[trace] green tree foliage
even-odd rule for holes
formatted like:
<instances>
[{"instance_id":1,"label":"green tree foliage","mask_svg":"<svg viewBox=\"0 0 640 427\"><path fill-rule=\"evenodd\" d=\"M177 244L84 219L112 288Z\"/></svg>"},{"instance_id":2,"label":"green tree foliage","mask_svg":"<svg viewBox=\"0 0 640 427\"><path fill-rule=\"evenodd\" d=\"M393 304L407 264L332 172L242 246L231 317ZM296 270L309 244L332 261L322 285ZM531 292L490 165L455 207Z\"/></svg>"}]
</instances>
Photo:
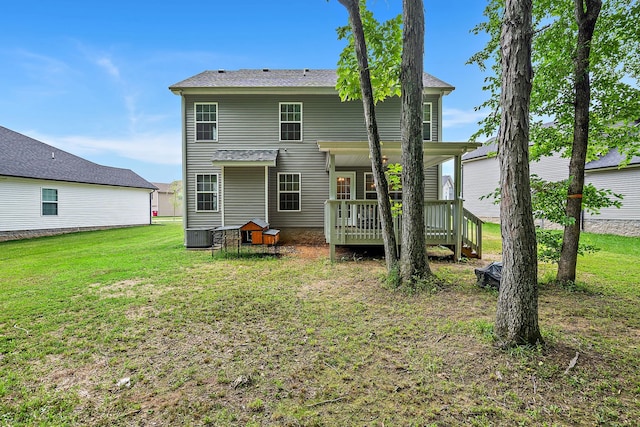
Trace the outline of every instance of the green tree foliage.
<instances>
[{"instance_id":1,"label":"green tree foliage","mask_svg":"<svg viewBox=\"0 0 640 427\"><path fill-rule=\"evenodd\" d=\"M574 224L575 218L566 216L566 206L570 179L556 182L550 182L542 179L532 173L530 181L532 196L532 209L534 218L540 221L558 224L563 226ZM583 197L583 207L585 212L595 215L599 214L600 210L607 207L621 208L623 196L606 189L598 189L590 183L584 186ZM538 257L540 261L557 263L560 258L562 243L562 233L557 230L550 230L539 227L535 230L538 246ZM578 247L578 255L584 255L598 250L596 246L580 243ZM493 192L481 197L481 199L493 199L493 203L498 204L500 200L500 189L496 188Z\"/></svg>"},{"instance_id":2,"label":"green tree foliage","mask_svg":"<svg viewBox=\"0 0 640 427\"><path fill-rule=\"evenodd\" d=\"M576 259L579 249L580 229L576 223L582 209L582 197L584 190L584 167L586 162L615 148L629 159L640 152L640 139L635 124L640 116L640 91L637 86L640 79L640 32L637 28L640 11L637 0L611 0L604 3L600 0L575 0L571 2L556 0L537 0L533 6L533 30L532 59L534 70L533 88L531 96L531 154L534 159L557 152L571 158L569 170L570 184L566 215L574 221L565 225L557 277L559 281L575 281ZM494 112L481 122L482 126L476 135L493 133L499 121L499 87L500 71L497 67L500 53L496 48L504 12L504 0L491 0L485 11L488 21L480 24L473 30L477 33L485 30L492 38L483 50L470 59L485 70L488 63L496 74L487 78L485 87L492 95L480 108L489 108ZM544 120L553 119L554 126L544 126Z\"/></svg>"},{"instance_id":3,"label":"green tree foliage","mask_svg":"<svg viewBox=\"0 0 640 427\"><path fill-rule=\"evenodd\" d=\"M176 216L178 210L181 209L183 201L183 188L181 180L176 180L171 183L169 187L172 193L171 202L173 209L173 216Z\"/></svg>"},{"instance_id":4,"label":"green tree foliage","mask_svg":"<svg viewBox=\"0 0 640 427\"><path fill-rule=\"evenodd\" d=\"M389 189L392 191L402 191L402 165L398 163L387 164L386 176L389 184ZM402 202L398 200L391 200L391 207L393 215L397 217L397 216L402 215Z\"/></svg>"},{"instance_id":5,"label":"green tree foliage","mask_svg":"<svg viewBox=\"0 0 640 427\"><path fill-rule=\"evenodd\" d=\"M397 16L387 21L380 23L366 7L366 1L360 1L360 13L366 40L370 74L375 103L393 96L400 96L400 70L402 46L402 35L401 31L402 15ZM354 39L350 25L337 28L338 40L347 40L347 45L340 54L337 71L338 77L336 88L343 101L361 99L361 93L357 58L355 54Z\"/></svg>"},{"instance_id":6,"label":"green tree foliage","mask_svg":"<svg viewBox=\"0 0 640 427\"><path fill-rule=\"evenodd\" d=\"M353 70L339 70L338 73L356 73L358 85L363 105L365 124L366 124L371 165L377 196L387 269L390 275L398 269L398 248L393 227L393 221L389 197L387 180L383 168L380 139L375 112L375 98L374 98L366 38L364 27L361 17L361 12L359 0L337 0L348 10L352 39L352 43L344 49L352 52L355 61Z\"/></svg>"},{"instance_id":7,"label":"green tree foliage","mask_svg":"<svg viewBox=\"0 0 640 427\"><path fill-rule=\"evenodd\" d=\"M640 6L637 0L608 0L603 3L591 46L590 62L591 90L589 146L587 162L615 147L629 158L640 153L640 140L637 129L629 126L640 118L640 26ZM532 47L532 60L534 71L531 100L531 158L536 159L557 152L570 157L574 128L574 62L577 39L577 27L573 2L556 0L536 0L533 4L534 29ZM488 109L492 112L480 122L481 128L472 138L493 135L498 129L500 118L499 106L500 78L499 34L504 10L504 0L491 0L484 11L487 21L477 25L472 31L477 34L484 32L491 36L485 48L471 57L470 61L489 73L482 88L491 95L477 109ZM544 125L550 120L554 122L554 126Z\"/></svg>"}]
</instances>

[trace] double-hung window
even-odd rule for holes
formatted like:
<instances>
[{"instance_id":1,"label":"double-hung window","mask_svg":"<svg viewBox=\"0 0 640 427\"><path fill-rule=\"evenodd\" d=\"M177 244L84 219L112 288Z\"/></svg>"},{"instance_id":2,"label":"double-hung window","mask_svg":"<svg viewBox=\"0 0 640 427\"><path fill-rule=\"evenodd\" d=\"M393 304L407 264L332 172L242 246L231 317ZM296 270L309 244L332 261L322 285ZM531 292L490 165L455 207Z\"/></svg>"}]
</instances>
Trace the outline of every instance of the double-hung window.
<instances>
[{"instance_id":1,"label":"double-hung window","mask_svg":"<svg viewBox=\"0 0 640 427\"><path fill-rule=\"evenodd\" d=\"M42 188L41 196L42 204L42 216L58 216L58 190L56 189Z\"/></svg>"},{"instance_id":2,"label":"double-hung window","mask_svg":"<svg viewBox=\"0 0 640 427\"><path fill-rule=\"evenodd\" d=\"M370 200L375 200L377 199L377 195L376 188L372 173L366 173L364 174L365 182L365 188L364 192L365 196L365 199Z\"/></svg>"},{"instance_id":3,"label":"double-hung window","mask_svg":"<svg viewBox=\"0 0 640 427\"><path fill-rule=\"evenodd\" d=\"M423 141L431 141L432 137L432 103L423 103Z\"/></svg>"},{"instance_id":4,"label":"double-hung window","mask_svg":"<svg viewBox=\"0 0 640 427\"><path fill-rule=\"evenodd\" d=\"M218 174L198 174L196 177L196 211L218 211Z\"/></svg>"},{"instance_id":5,"label":"double-hung window","mask_svg":"<svg viewBox=\"0 0 640 427\"><path fill-rule=\"evenodd\" d=\"M376 188L373 177L373 174L369 172L364 173L365 183L365 199L370 200L377 200L377 195ZM402 189L393 189L389 183L389 196L391 200L396 201L402 201Z\"/></svg>"},{"instance_id":6,"label":"double-hung window","mask_svg":"<svg viewBox=\"0 0 640 427\"><path fill-rule=\"evenodd\" d=\"M195 119L196 141L217 141L218 137L218 107L217 103L195 103Z\"/></svg>"},{"instance_id":7,"label":"double-hung window","mask_svg":"<svg viewBox=\"0 0 640 427\"><path fill-rule=\"evenodd\" d=\"M280 137L280 141L302 141L302 103L279 103L279 109Z\"/></svg>"},{"instance_id":8,"label":"double-hung window","mask_svg":"<svg viewBox=\"0 0 640 427\"><path fill-rule=\"evenodd\" d=\"M301 211L301 173L278 173L278 211Z\"/></svg>"}]
</instances>

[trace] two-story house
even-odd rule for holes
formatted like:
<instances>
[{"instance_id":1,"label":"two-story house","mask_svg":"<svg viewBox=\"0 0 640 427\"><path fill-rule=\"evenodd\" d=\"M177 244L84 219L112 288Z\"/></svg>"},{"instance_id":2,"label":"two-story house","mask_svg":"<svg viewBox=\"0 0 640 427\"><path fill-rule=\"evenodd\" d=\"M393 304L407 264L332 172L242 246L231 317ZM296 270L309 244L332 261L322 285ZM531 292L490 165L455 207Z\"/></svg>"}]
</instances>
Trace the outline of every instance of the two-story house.
<instances>
[{"instance_id":1,"label":"two-story house","mask_svg":"<svg viewBox=\"0 0 640 427\"><path fill-rule=\"evenodd\" d=\"M331 245L332 255L336 245L382 244L362 105L361 101L342 102L335 87L337 78L335 70L264 70L206 71L171 86L170 90L182 98L184 210L185 242L187 247L199 246L203 240L197 233L217 227L243 224L255 217L263 219L273 227L282 230L282 240L291 241L314 233ZM453 86L424 73L424 146L427 237L429 243L449 245L459 257L465 243L479 254L479 238L464 234L478 234L478 222L463 210L460 187L461 155L476 148L480 144L464 142L441 142L442 118L442 97L453 90ZM391 163L400 162L400 98L394 97L377 104L376 112L384 160ZM455 182L457 186L454 200L441 200L441 163L455 158Z\"/></svg>"}]
</instances>

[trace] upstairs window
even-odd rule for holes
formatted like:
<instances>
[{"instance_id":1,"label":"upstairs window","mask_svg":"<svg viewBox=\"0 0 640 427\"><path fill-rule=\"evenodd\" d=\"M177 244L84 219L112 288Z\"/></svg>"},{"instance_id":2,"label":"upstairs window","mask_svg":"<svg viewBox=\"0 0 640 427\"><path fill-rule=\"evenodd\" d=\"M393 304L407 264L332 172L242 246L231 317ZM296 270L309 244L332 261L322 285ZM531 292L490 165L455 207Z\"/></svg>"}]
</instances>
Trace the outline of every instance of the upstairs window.
<instances>
[{"instance_id":1,"label":"upstairs window","mask_svg":"<svg viewBox=\"0 0 640 427\"><path fill-rule=\"evenodd\" d=\"M196 141L217 141L218 137L217 130L217 103L195 103L195 117L196 137Z\"/></svg>"},{"instance_id":2,"label":"upstairs window","mask_svg":"<svg viewBox=\"0 0 640 427\"><path fill-rule=\"evenodd\" d=\"M42 202L42 216L58 216L58 190L54 189L42 188L42 196L41 194Z\"/></svg>"},{"instance_id":3,"label":"upstairs window","mask_svg":"<svg viewBox=\"0 0 640 427\"><path fill-rule=\"evenodd\" d=\"M211 211L218 212L218 174L198 174L196 177L196 211Z\"/></svg>"},{"instance_id":4,"label":"upstairs window","mask_svg":"<svg viewBox=\"0 0 640 427\"><path fill-rule=\"evenodd\" d=\"M302 141L302 103L279 103L280 113L280 141Z\"/></svg>"},{"instance_id":5,"label":"upstairs window","mask_svg":"<svg viewBox=\"0 0 640 427\"><path fill-rule=\"evenodd\" d=\"M301 211L300 201L301 197L300 178L300 173L278 173L278 211Z\"/></svg>"},{"instance_id":6,"label":"upstairs window","mask_svg":"<svg viewBox=\"0 0 640 427\"><path fill-rule=\"evenodd\" d=\"M423 141L431 141L432 137L431 133L432 131L432 103L423 103Z\"/></svg>"}]
</instances>

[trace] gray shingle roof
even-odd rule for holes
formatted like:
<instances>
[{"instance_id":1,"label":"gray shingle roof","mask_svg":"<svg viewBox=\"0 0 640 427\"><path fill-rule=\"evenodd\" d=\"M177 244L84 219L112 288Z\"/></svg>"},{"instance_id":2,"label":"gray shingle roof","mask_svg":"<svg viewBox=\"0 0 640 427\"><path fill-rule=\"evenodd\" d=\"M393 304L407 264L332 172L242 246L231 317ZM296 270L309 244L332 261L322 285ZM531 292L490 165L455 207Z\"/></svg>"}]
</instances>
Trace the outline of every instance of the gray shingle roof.
<instances>
[{"instance_id":1,"label":"gray shingle roof","mask_svg":"<svg viewBox=\"0 0 640 427\"><path fill-rule=\"evenodd\" d=\"M462 161L465 161L483 157L485 157L491 152L497 152L497 138L494 137L488 140L480 147L473 151L466 153L462 156Z\"/></svg>"},{"instance_id":2,"label":"gray shingle roof","mask_svg":"<svg viewBox=\"0 0 640 427\"><path fill-rule=\"evenodd\" d=\"M18 177L59 181L139 188L155 189L156 187L129 169L124 169L99 165L21 134L0 126L0 175Z\"/></svg>"},{"instance_id":3,"label":"gray shingle roof","mask_svg":"<svg viewBox=\"0 0 640 427\"><path fill-rule=\"evenodd\" d=\"M625 158L625 156L619 153L617 149L612 149L606 154L598 159L591 161L585 165L585 170L594 170L606 168L618 168ZM497 152L497 138L492 138L487 141L479 148L462 156L462 160L466 161L486 157L491 152ZM640 165L640 156L634 156L628 165Z\"/></svg>"},{"instance_id":4,"label":"gray shingle roof","mask_svg":"<svg viewBox=\"0 0 640 427\"><path fill-rule=\"evenodd\" d=\"M590 162L585 165L585 170L593 170L605 168L611 168L618 167L622 163L625 158L625 156L619 153L617 149L613 149L605 155L596 160ZM629 165L636 165L640 164L640 156L634 156L630 161Z\"/></svg>"},{"instance_id":5,"label":"gray shingle roof","mask_svg":"<svg viewBox=\"0 0 640 427\"><path fill-rule=\"evenodd\" d=\"M170 86L171 90L191 88L250 88L301 87L320 88L325 87L334 88L337 81L336 69L299 69L295 70L263 69L241 69L228 71L226 70L206 71ZM447 90L454 90L453 86L431 75L423 73L424 88L439 88Z\"/></svg>"}]
</instances>

